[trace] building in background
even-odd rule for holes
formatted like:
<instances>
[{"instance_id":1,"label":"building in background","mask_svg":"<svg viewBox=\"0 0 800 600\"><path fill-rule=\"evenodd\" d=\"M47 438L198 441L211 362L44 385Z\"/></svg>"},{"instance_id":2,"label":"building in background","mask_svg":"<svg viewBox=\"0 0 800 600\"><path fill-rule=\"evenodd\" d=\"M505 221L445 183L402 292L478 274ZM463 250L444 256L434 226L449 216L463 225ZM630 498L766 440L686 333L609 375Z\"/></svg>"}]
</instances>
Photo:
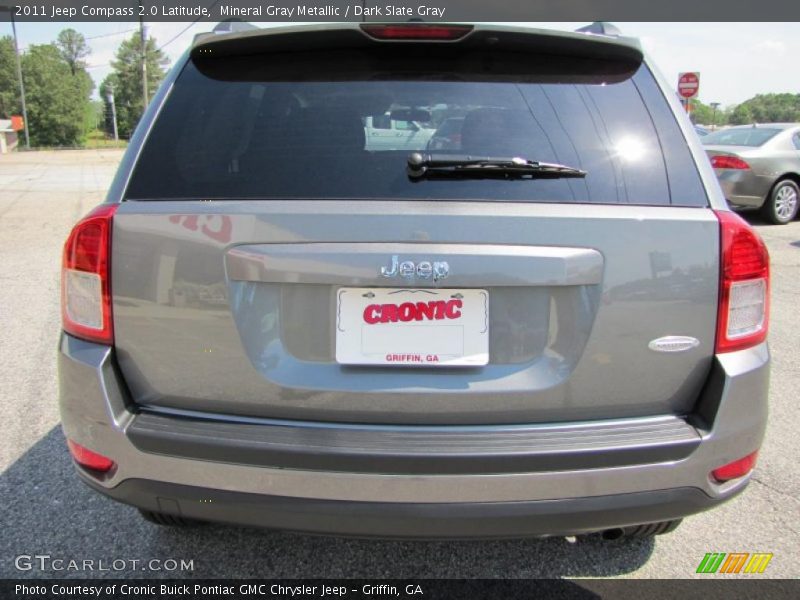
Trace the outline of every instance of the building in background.
<instances>
[{"instance_id":1,"label":"building in background","mask_svg":"<svg viewBox=\"0 0 800 600\"><path fill-rule=\"evenodd\" d=\"M0 119L0 154L5 154L15 150L18 144L18 137L17 132L24 128L22 117L17 115L12 115L10 119Z\"/></svg>"}]
</instances>

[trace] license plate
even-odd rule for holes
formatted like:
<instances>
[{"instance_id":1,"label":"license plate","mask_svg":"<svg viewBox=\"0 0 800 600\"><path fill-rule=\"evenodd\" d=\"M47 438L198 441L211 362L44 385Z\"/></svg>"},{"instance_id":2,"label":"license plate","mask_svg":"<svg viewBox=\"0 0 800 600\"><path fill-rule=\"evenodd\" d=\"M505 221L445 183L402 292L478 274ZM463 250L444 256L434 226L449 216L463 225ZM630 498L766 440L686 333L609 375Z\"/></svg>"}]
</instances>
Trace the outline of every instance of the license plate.
<instances>
[{"instance_id":1,"label":"license plate","mask_svg":"<svg viewBox=\"0 0 800 600\"><path fill-rule=\"evenodd\" d=\"M336 332L336 359L338 363L351 365L435 366L485 366L489 359L489 298L486 289L433 289L339 288L337 295Z\"/></svg>"}]
</instances>

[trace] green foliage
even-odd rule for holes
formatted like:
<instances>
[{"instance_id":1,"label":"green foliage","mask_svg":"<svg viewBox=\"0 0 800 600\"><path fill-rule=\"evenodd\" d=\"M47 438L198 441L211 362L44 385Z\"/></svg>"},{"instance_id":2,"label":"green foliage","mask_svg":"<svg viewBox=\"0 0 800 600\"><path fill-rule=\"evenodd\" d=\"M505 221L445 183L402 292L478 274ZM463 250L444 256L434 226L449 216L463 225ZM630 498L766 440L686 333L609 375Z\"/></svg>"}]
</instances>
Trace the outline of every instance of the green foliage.
<instances>
[{"instance_id":1,"label":"green foliage","mask_svg":"<svg viewBox=\"0 0 800 600\"><path fill-rule=\"evenodd\" d=\"M712 106L707 105L696 99L691 99L691 109L690 117L693 123L700 124L707 126L718 126L727 124L731 112L719 106L715 110Z\"/></svg>"},{"instance_id":2,"label":"green foliage","mask_svg":"<svg viewBox=\"0 0 800 600\"><path fill-rule=\"evenodd\" d=\"M129 138L144 111L142 83L142 42L138 31L121 44L117 51L115 59L111 64L114 71L100 85L100 94L106 103L109 93L112 89L115 98L119 138ZM154 94L165 74L165 68L169 62L165 55L158 49L154 38L148 38L145 44L145 50L149 99ZM110 105L105 113L111 115ZM108 132L112 131L111 127L107 126Z\"/></svg>"},{"instance_id":3,"label":"green foliage","mask_svg":"<svg viewBox=\"0 0 800 600\"><path fill-rule=\"evenodd\" d=\"M92 100L85 105L84 112L83 128L84 134L84 140L88 139L90 133L94 132L103 127L103 103L98 100Z\"/></svg>"},{"instance_id":4,"label":"green foliage","mask_svg":"<svg viewBox=\"0 0 800 600\"><path fill-rule=\"evenodd\" d=\"M89 76L83 71L77 73L73 76L70 67L63 59L57 47L53 44L31 46L22 58L23 77L25 86L31 146L69 145L77 145L82 138L85 106L88 102L93 85Z\"/></svg>"},{"instance_id":5,"label":"green foliage","mask_svg":"<svg viewBox=\"0 0 800 600\"><path fill-rule=\"evenodd\" d=\"M0 118L7 118L14 114L19 114L21 111L19 97L19 87L16 69L15 56L13 41L12 36L4 36L0 38Z\"/></svg>"},{"instance_id":6,"label":"green foliage","mask_svg":"<svg viewBox=\"0 0 800 600\"><path fill-rule=\"evenodd\" d=\"M57 44L32 45L21 57L23 77L25 85L29 132L32 146L75 145L80 143L84 134L89 128L86 114L94 83L85 69L82 60L89 52L83 35L69 29L59 33ZM13 38L5 36L0 39L0 117L8 117L13 114L22 114Z\"/></svg>"},{"instance_id":7,"label":"green foliage","mask_svg":"<svg viewBox=\"0 0 800 600\"><path fill-rule=\"evenodd\" d=\"M88 132L85 139L84 146L89 149L112 148L123 148L127 147L127 141L123 140L115 141L112 139L108 139L107 134L102 130L93 130Z\"/></svg>"},{"instance_id":8,"label":"green foliage","mask_svg":"<svg viewBox=\"0 0 800 600\"><path fill-rule=\"evenodd\" d=\"M747 103L744 103L735 107L731 115L731 124L737 125L753 123L754 121L751 109Z\"/></svg>"},{"instance_id":9,"label":"green foliage","mask_svg":"<svg viewBox=\"0 0 800 600\"><path fill-rule=\"evenodd\" d=\"M755 123L788 122L800 122L800 94L784 93L780 94L768 94L758 95L736 106L726 108L718 107L715 115L712 107L703 103L696 99L691 100L692 109L691 120L695 123L706 125L737 125Z\"/></svg>"},{"instance_id":10,"label":"green foliage","mask_svg":"<svg viewBox=\"0 0 800 600\"><path fill-rule=\"evenodd\" d=\"M138 31L119 46L112 67L113 71L102 83L99 90L101 101L89 101L95 84L87 72L85 59L91 52L84 35L71 28L61 31L53 44L30 46L22 57L22 67L25 84L31 145L75 145L83 143L94 146L105 144L102 130L109 136L113 130L110 120L111 110L106 97L112 89L115 97L119 135L122 139L130 137L143 112L142 73L142 42ZM692 100L691 121L705 125L716 125L779 122L800 122L800 94L783 93L758 95L735 107L714 109L696 99ZM0 36L0 118L7 118L14 114L22 114L13 40L10 36ZM153 96L164 75L168 60L158 48L154 38L149 38L145 45L149 98Z\"/></svg>"},{"instance_id":11,"label":"green foliage","mask_svg":"<svg viewBox=\"0 0 800 600\"><path fill-rule=\"evenodd\" d=\"M86 63L82 60L91 53L84 36L73 29L69 28L61 31L58 35L56 44L63 59L69 66L72 74L74 75L80 70L85 71Z\"/></svg>"},{"instance_id":12,"label":"green foliage","mask_svg":"<svg viewBox=\"0 0 800 600\"><path fill-rule=\"evenodd\" d=\"M738 105L732 112L730 122L734 124L764 123L775 122L800 122L800 94L784 93L780 94L760 94Z\"/></svg>"}]
</instances>

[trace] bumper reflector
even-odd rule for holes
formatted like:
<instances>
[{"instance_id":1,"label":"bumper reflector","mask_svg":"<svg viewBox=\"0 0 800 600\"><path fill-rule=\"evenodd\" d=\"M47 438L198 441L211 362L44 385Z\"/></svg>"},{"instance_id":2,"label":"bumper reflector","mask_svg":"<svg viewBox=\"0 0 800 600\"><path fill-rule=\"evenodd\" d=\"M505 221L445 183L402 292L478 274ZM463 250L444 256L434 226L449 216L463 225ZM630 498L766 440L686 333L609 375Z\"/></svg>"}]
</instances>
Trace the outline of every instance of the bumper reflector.
<instances>
[{"instance_id":1,"label":"bumper reflector","mask_svg":"<svg viewBox=\"0 0 800 600\"><path fill-rule=\"evenodd\" d=\"M70 453L75 461L82 467L98 472L105 473L112 469L116 465L113 461L107 457L92 451L68 439L67 443Z\"/></svg>"},{"instance_id":2,"label":"bumper reflector","mask_svg":"<svg viewBox=\"0 0 800 600\"><path fill-rule=\"evenodd\" d=\"M754 467L757 459L758 450L744 457L715 469L711 474L713 478L719 482L723 482L738 478L743 476L750 472Z\"/></svg>"}]
</instances>

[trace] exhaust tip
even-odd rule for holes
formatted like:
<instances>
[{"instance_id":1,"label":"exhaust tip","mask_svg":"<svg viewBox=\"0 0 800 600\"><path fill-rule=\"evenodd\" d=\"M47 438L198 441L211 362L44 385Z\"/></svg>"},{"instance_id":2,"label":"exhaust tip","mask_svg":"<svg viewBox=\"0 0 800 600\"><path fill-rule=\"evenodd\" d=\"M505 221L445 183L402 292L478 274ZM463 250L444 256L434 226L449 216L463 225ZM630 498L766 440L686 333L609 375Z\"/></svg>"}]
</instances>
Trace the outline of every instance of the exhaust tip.
<instances>
[{"instance_id":1,"label":"exhaust tip","mask_svg":"<svg viewBox=\"0 0 800 600\"><path fill-rule=\"evenodd\" d=\"M624 530L621 528L614 528L603 531L601 535L603 539L609 541L616 540L624 536Z\"/></svg>"}]
</instances>

